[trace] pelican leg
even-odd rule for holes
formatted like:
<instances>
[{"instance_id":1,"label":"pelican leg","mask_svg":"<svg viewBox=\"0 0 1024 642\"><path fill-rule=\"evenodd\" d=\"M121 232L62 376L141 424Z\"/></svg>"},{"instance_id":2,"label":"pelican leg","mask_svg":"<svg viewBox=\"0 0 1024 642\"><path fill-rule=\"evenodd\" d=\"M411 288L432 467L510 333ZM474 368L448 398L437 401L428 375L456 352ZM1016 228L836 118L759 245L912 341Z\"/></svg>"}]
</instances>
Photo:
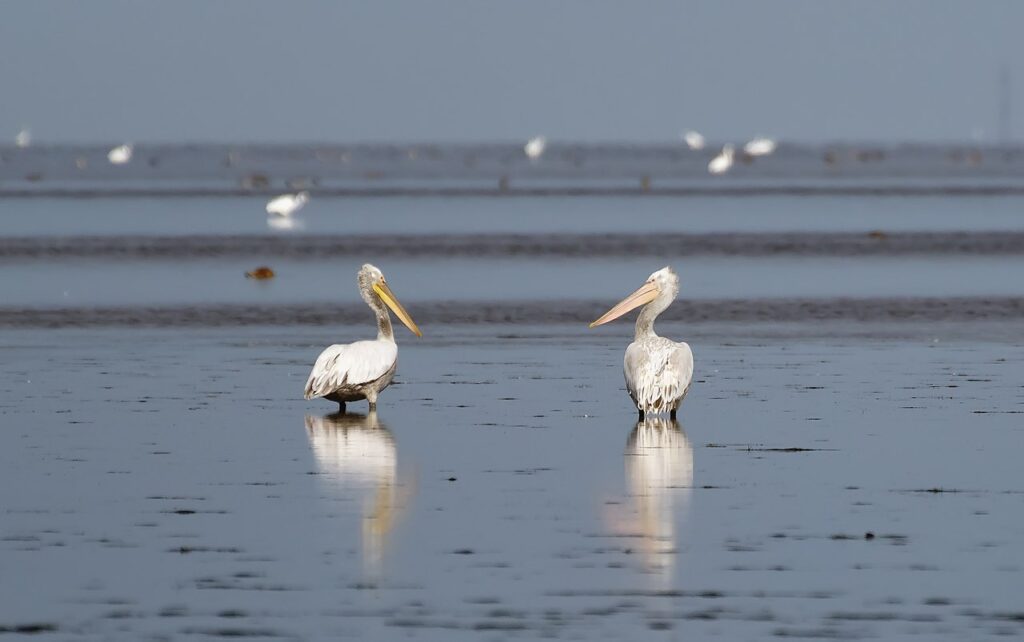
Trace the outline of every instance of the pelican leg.
<instances>
[{"instance_id":1,"label":"pelican leg","mask_svg":"<svg viewBox=\"0 0 1024 642\"><path fill-rule=\"evenodd\" d=\"M376 402L369 402L368 406L368 410L372 412L377 410L376 409L377 405Z\"/></svg>"},{"instance_id":2,"label":"pelican leg","mask_svg":"<svg viewBox=\"0 0 1024 642\"><path fill-rule=\"evenodd\" d=\"M638 418L641 422L645 417L645 413L642 409L638 408Z\"/></svg>"},{"instance_id":3,"label":"pelican leg","mask_svg":"<svg viewBox=\"0 0 1024 642\"><path fill-rule=\"evenodd\" d=\"M343 400L338 402L339 406L338 413L341 414L345 414L346 412L346 404Z\"/></svg>"},{"instance_id":4,"label":"pelican leg","mask_svg":"<svg viewBox=\"0 0 1024 642\"><path fill-rule=\"evenodd\" d=\"M677 413L677 409L673 408L670 412L670 419L675 421Z\"/></svg>"}]
</instances>

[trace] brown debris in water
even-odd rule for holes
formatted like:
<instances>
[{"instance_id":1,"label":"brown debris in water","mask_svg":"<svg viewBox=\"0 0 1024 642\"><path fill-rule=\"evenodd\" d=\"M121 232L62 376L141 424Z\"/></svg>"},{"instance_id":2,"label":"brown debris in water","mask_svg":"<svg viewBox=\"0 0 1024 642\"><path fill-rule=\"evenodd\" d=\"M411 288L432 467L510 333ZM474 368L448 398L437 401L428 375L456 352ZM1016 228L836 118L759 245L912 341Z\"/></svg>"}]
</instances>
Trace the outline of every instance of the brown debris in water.
<instances>
[{"instance_id":1,"label":"brown debris in water","mask_svg":"<svg viewBox=\"0 0 1024 642\"><path fill-rule=\"evenodd\" d=\"M245 273L246 278L261 280L271 279L275 277L275 273L269 266L261 266Z\"/></svg>"}]
</instances>

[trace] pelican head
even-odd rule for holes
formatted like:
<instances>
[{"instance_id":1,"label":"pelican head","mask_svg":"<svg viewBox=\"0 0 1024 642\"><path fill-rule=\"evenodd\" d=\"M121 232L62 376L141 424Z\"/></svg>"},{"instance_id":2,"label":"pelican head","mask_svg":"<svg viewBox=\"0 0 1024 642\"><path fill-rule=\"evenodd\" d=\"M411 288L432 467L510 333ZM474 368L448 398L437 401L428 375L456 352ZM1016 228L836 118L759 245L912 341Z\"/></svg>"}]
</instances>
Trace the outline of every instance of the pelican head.
<instances>
[{"instance_id":1,"label":"pelican head","mask_svg":"<svg viewBox=\"0 0 1024 642\"><path fill-rule=\"evenodd\" d=\"M380 315L387 316L385 305L390 308L404 325L417 336L422 336L421 331L390 289L381 270L370 264L364 264L358 273L357 280L360 293L365 302ZM390 334L390 323L388 323L388 334Z\"/></svg>"},{"instance_id":2,"label":"pelican head","mask_svg":"<svg viewBox=\"0 0 1024 642\"><path fill-rule=\"evenodd\" d=\"M659 313L668 307L678 294L679 290L679 278L672 266L666 266L650 275L642 286L624 299L599 318L590 324L591 328L602 325L611 321L642 305L653 303L652 307L655 314Z\"/></svg>"}]
</instances>

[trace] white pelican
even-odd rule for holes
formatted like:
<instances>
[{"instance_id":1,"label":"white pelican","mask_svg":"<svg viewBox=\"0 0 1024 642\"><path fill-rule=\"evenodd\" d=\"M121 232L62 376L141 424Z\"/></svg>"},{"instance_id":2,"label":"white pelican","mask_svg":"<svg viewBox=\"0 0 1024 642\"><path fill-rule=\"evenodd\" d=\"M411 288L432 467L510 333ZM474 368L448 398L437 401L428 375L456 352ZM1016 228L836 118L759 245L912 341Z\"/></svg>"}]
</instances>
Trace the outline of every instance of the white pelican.
<instances>
[{"instance_id":1,"label":"white pelican","mask_svg":"<svg viewBox=\"0 0 1024 642\"><path fill-rule=\"evenodd\" d=\"M648 413L658 414L668 412L673 419L689 389L693 372L693 354L686 342L675 342L657 335L654 330L654 321L660 313L669 307L679 292L679 280L674 270L667 266L651 274L643 285L590 325L591 328L607 323L640 306L646 304L638 316L635 328L635 340L626 349L624 361L624 374L628 391L638 410L641 420Z\"/></svg>"},{"instance_id":2,"label":"white pelican","mask_svg":"<svg viewBox=\"0 0 1024 642\"><path fill-rule=\"evenodd\" d=\"M683 138L690 150L700 150L704 148L705 144L705 137L696 131L690 130L683 133Z\"/></svg>"},{"instance_id":3,"label":"white pelican","mask_svg":"<svg viewBox=\"0 0 1024 642\"><path fill-rule=\"evenodd\" d=\"M545 136L538 136L530 139L524 146L524 152L530 160L537 160L542 156L545 150L547 142Z\"/></svg>"},{"instance_id":4,"label":"white pelican","mask_svg":"<svg viewBox=\"0 0 1024 642\"><path fill-rule=\"evenodd\" d=\"M744 145L744 152L751 156L756 156L769 155L775 151L777 144L773 139L762 137L756 137Z\"/></svg>"},{"instance_id":5,"label":"white pelican","mask_svg":"<svg viewBox=\"0 0 1024 642\"><path fill-rule=\"evenodd\" d=\"M129 144L123 144L113 148L108 153L108 160L111 164L120 165L130 162L133 154L133 145Z\"/></svg>"},{"instance_id":6,"label":"white pelican","mask_svg":"<svg viewBox=\"0 0 1024 642\"><path fill-rule=\"evenodd\" d=\"M319 355L306 383L304 397L308 400L318 396L339 403L340 412L344 412L346 402L367 399L371 411L376 410L377 395L391 383L397 366L397 349L387 308L391 309L409 330L419 337L422 333L391 291L381 271L373 265L364 264L358 273L357 282L362 298L377 315L378 339L329 346Z\"/></svg>"},{"instance_id":7,"label":"white pelican","mask_svg":"<svg viewBox=\"0 0 1024 642\"><path fill-rule=\"evenodd\" d=\"M722 174L729 170L733 163L734 155L734 148L732 144L726 144L719 155L715 156L708 164L708 171L712 174Z\"/></svg>"},{"instance_id":8,"label":"white pelican","mask_svg":"<svg viewBox=\"0 0 1024 642\"><path fill-rule=\"evenodd\" d=\"M283 217L287 217L302 208L309 201L309 193L306 191L301 191L295 194L285 194L277 197L269 201L266 205L266 212L269 214Z\"/></svg>"},{"instance_id":9,"label":"white pelican","mask_svg":"<svg viewBox=\"0 0 1024 642\"><path fill-rule=\"evenodd\" d=\"M24 128L15 136L15 145L19 148L26 148L31 145L32 137L31 132L28 128Z\"/></svg>"}]
</instances>

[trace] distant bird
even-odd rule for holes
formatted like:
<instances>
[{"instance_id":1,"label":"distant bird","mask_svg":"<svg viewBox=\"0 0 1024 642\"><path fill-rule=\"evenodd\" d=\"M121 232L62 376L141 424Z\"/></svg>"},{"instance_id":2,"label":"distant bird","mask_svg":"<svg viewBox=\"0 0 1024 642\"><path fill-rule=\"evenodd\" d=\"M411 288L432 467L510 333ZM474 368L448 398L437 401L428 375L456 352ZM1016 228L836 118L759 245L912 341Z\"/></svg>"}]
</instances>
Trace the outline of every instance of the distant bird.
<instances>
[{"instance_id":1,"label":"distant bird","mask_svg":"<svg viewBox=\"0 0 1024 642\"><path fill-rule=\"evenodd\" d=\"M110 163L116 165L121 165L130 162L133 154L133 146L130 144L123 144L113 148L109 151L107 156Z\"/></svg>"},{"instance_id":2,"label":"distant bird","mask_svg":"<svg viewBox=\"0 0 1024 642\"><path fill-rule=\"evenodd\" d=\"M357 274L358 288L363 299L376 314L378 332L377 339L330 346L319 355L306 383L304 395L307 400L317 397L323 397L339 404L341 413L345 411L346 402L367 399L371 411L375 410L378 394L391 383L397 364L397 345L394 338L388 307L392 310L407 328L417 336L422 336L421 331L391 291L381 271L371 264L364 264Z\"/></svg>"},{"instance_id":3,"label":"distant bird","mask_svg":"<svg viewBox=\"0 0 1024 642\"><path fill-rule=\"evenodd\" d=\"M775 151L777 144L773 139L762 137L756 137L744 145L744 152L751 156L758 156L769 155Z\"/></svg>"},{"instance_id":4,"label":"distant bird","mask_svg":"<svg viewBox=\"0 0 1024 642\"><path fill-rule=\"evenodd\" d=\"M712 174L716 175L725 173L730 169L733 164L734 158L734 147L730 144L726 144L719 155L715 156L708 164L708 171Z\"/></svg>"},{"instance_id":5,"label":"distant bird","mask_svg":"<svg viewBox=\"0 0 1024 642\"><path fill-rule=\"evenodd\" d=\"M524 147L524 151L527 157L533 160L539 159L543 154L545 150L547 142L545 137L541 136L537 136L529 140Z\"/></svg>"},{"instance_id":6,"label":"distant bird","mask_svg":"<svg viewBox=\"0 0 1024 642\"><path fill-rule=\"evenodd\" d=\"M705 146L705 137L696 131L690 130L683 133L683 138L690 150L702 150Z\"/></svg>"},{"instance_id":7,"label":"distant bird","mask_svg":"<svg viewBox=\"0 0 1024 642\"><path fill-rule=\"evenodd\" d=\"M15 137L15 145L19 148L26 148L31 145L32 139L31 131L27 128L23 128Z\"/></svg>"},{"instance_id":8,"label":"distant bird","mask_svg":"<svg viewBox=\"0 0 1024 642\"><path fill-rule=\"evenodd\" d=\"M285 194L277 197L269 201L266 205L266 212L269 214L284 217L290 216L295 212L301 209L309 200L309 193L305 191L301 191L295 194Z\"/></svg>"},{"instance_id":9,"label":"distant bird","mask_svg":"<svg viewBox=\"0 0 1024 642\"><path fill-rule=\"evenodd\" d=\"M679 291L679 280L674 270L668 266L651 274L643 285L591 324L592 328L609 322L644 304L635 324L635 340L626 349L624 361L624 374L628 391L642 419L648 414L670 413L671 418L675 418L677 410L687 393L691 384L694 364L692 351L686 342L675 342L657 335L654 330L654 319L672 303Z\"/></svg>"}]
</instances>

